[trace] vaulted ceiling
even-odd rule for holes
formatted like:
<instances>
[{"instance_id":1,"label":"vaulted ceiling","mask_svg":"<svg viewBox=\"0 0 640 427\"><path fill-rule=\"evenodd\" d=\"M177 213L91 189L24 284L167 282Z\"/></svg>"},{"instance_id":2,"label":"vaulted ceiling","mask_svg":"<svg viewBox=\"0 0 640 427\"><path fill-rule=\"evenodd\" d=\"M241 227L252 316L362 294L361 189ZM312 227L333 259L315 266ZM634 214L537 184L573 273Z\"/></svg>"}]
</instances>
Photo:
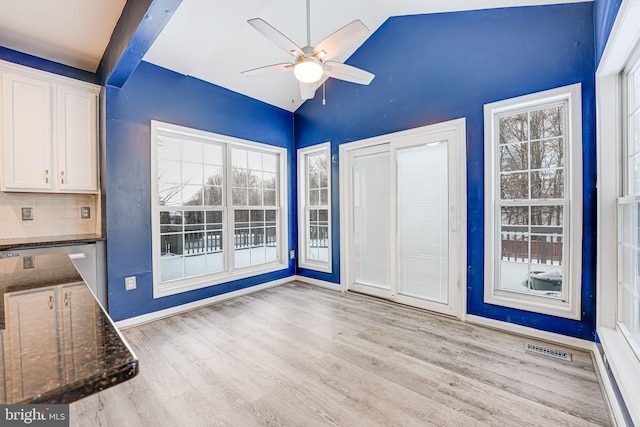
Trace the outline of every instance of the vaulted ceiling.
<instances>
[{"instance_id":1,"label":"vaulted ceiling","mask_svg":"<svg viewBox=\"0 0 640 427\"><path fill-rule=\"evenodd\" d=\"M272 44L246 22L259 16L301 47L306 45L306 0L246 0L230 2L225 0L183 0L178 8L146 54L144 60L171 70L209 82L290 111L295 111L302 103L297 84L290 71L250 78L241 75L241 71L281 62L290 62L292 57ZM92 72L96 71L126 0L3 0L0 16L0 46L5 47ZM583 0L558 1L542 0L311 0L310 14L311 46L350 22L359 18L369 29L371 34L390 17L396 16L465 10L575 2ZM354 46L335 59L342 63L360 46Z\"/></svg>"}]
</instances>

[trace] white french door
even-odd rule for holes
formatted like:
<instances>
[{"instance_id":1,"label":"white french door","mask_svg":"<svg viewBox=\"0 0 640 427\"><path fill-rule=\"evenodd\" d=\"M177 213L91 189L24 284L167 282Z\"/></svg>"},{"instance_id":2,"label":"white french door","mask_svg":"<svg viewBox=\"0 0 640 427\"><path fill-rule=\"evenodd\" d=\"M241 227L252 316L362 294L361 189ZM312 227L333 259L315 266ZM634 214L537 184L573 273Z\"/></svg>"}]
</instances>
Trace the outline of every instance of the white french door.
<instances>
[{"instance_id":1,"label":"white french door","mask_svg":"<svg viewBox=\"0 0 640 427\"><path fill-rule=\"evenodd\" d=\"M343 240L342 275L343 288L458 317L463 305L466 257L465 235L460 226L466 201L464 152L466 140L463 119L345 145L341 150L341 185L344 213L341 223Z\"/></svg>"}]
</instances>

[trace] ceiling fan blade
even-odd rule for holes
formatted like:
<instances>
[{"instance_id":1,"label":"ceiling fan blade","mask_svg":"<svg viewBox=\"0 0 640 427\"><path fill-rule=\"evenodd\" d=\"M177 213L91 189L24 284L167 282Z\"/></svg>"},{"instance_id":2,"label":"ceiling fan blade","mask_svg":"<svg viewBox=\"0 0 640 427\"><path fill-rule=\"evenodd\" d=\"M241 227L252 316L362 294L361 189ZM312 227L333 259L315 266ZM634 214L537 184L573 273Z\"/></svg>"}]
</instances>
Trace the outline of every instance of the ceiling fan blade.
<instances>
[{"instance_id":1,"label":"ceiling fan blade","mask_svg":"<svg viewBox=\"0 0 640 427\"><path fill-rule=\"evenodd\" d=\"M288 53L294 56L305 56L301 48L283 34L262 19L258 18L255 18L247 21L252 27L273 43Z\"/></svg>"},{"instance_id":2,"label":"ceiling fan blade","mask_svg":"<svg viewBox=\"0 0 640 427\"><path fill-rule=\"evenodd\" d=\"M358 84L367 85L372 81L375 75L366 71L346 64L330 61L324 64L324 74L330 77Z\"/></svg>"},{"instance_id":3,"label":"ceiling fan blade","mask_svg":"<svg viewBox=\"0 0 640 427\"><path fill-rule=\"evenodd\" d=\"M302 100L306 100L314 98L317 89L322 83L322 78L319 82L309 83L299 82L301 96Z\"/></svg>"},{"instance_id":4,"label":"ceiling fan blade","mask_svg":"<svg viewBox=\"0 0 640 427\"><path fill-rule=\"evenodd\" d=\"M369 29L359 20L355 20L336 31L321 41L313 50L313 51L316 56L324 61L334 58L350 47L355 45L369 34Z\"/></svg>"},{"instance_id":5,"label":"ceiling fan blade","mask_svg":"<svg viewBox=\"0 0 640 427\"><path fill-rule=\"evenodd\" d=\"M259 76L271 73L278 72L287 71L292 69L294 65L293 63L278 63L280 64L275 64L248 70L241 72L241 74L248 77Z\"/></svg>"}]
</instances>

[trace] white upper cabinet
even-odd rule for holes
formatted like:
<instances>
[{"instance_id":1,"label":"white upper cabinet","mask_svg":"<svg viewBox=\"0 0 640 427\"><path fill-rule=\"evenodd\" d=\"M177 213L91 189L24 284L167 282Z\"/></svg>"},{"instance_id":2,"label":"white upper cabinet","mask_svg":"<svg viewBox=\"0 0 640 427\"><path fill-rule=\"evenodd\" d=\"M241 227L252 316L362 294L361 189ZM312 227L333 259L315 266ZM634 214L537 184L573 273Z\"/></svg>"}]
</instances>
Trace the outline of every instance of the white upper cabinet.
<instances>
[{"instance_id":1,"label":"white upper cabinet","mask_svg":"<svg viewBox=\"0 0 640 427\"><path fill-rule=\"evenodd\" d=\"M46 82L11 73L5 73L3 77L3 108L4 148L3 189L53 190L53 183L51 178L52 168L52 149L53 145L52 124L52 98L53 86Z\"/></svg>"},{"instance_id":2,"label":"white upper cabinet","mask_svg":"<svg viewBox=\"0 0 640 427\"><path fill-rule=\"evenodd\" d=\"M57 183L60 191L71 192L96 192L98 187L97 175L97 145L96 141L97 129L97 98L95 93L68 87L59 86L57 94L58 104L58 112L57 126L58 130L57 149Z\"/></svg>"},{"instance_id":3,"label":"white upper cabinet","mask_svg":"<svg viewBox=\"0 0 640 427\"><path fill-rule=\"evenodd\" d=\"M2 81L0 96L2 107L0 121L2 125L2 172L1 191L37 192L98 193L97 112L98 86L0 61L0 77Z\"/></svg>"}]
</instances>

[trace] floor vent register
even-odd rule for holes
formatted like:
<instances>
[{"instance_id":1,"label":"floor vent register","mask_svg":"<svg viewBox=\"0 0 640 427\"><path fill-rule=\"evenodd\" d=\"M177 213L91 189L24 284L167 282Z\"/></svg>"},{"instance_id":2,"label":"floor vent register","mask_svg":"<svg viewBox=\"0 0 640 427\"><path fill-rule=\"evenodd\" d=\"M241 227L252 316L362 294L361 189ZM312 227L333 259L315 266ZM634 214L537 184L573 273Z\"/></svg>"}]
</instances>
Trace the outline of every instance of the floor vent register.
<instances>
[{"instance_id":1,"label":"floor vent register","mask_svg":"<svg viewBox=\"0 0 640 427\"><path fill-rule=\"evenodd\" d=\"M539 345L528 343L524 343L524 351L555 358L567 361L572 361L572 354L569 352L550 348Z\"/></svg>"}]
</instances>

